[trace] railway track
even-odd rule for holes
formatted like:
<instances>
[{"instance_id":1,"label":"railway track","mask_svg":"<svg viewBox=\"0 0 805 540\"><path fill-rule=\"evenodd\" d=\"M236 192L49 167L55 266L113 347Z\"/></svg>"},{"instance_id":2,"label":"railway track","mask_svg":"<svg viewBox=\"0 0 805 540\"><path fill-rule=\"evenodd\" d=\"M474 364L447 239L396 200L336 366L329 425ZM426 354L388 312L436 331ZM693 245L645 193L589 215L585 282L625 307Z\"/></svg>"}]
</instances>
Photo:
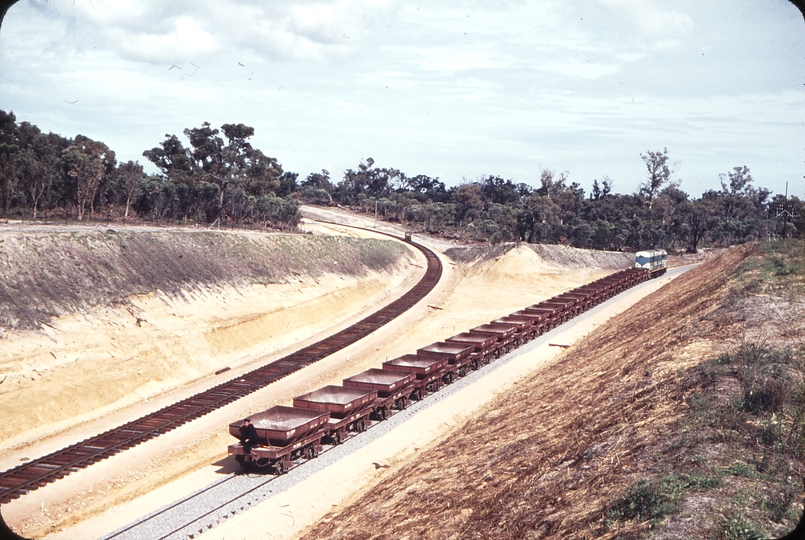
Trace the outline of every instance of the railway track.
<instances>
[{"instance_id":1,"label":"railway track","mask_svg":"<svg viewBox=\"0 0 805 540\"><path fill-rule=\"evenodd\" d=\"M300 456L291 469L297 474L264 474L260 472L231 473L195 492L179 499L104 536L101 540L138 540L144 538L159 540L190 540L294 486L299 482L337 463L353 452L368 445L386 435L435 403L480 381L486 376L520 354L527 353L547 344L572 321L583 315L578 312L540 336L519 345L516 349L504 354L496 361L480 366L436 392L427 394L404 409L390 411L389 417L371 423L366 432L351 432L347 439L336 445L326 445L321 453L315 458ZM587 307L591 315L608 309L615 300L602 300L597 305ZM632 287L644 281L640 281L628 285ZM290 519L294 519L292 514L284 514ZM620 288L612 297L620 293Z\"/></svg>"},{"instance_id":2,"label":"railway track","mask_svg":"<svg viewBox=\"0 0 805 540\"><path fill-rule=\"evenodd\" d=\"M165 433L267 386L352 344L396 318L417 303L435 287L442 275L441 261L431 250L413 241L407 241L427 257L427 268L425 274L415 286L394 302L370 315L344 330L271 363L123 425L0 473L0 503L1 505L104 459ZM401 239L393 235L372 230L376 233Z\"/></svg>"}]
</instances>

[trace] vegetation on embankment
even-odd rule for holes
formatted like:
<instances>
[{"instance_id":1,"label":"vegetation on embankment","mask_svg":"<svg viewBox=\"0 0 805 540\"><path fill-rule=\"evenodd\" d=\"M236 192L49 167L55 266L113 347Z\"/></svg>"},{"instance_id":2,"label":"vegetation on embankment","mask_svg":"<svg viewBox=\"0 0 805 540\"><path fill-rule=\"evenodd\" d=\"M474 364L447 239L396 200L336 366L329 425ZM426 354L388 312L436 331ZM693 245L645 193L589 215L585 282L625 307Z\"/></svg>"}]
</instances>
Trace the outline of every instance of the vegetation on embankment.
<instances>
[{"instance_id":1,"label":"vegetation on embankment","mask_svg":"<svg viewBox=\"0 0 805 540\"><path fill-rule=\"evenodd\" d=\"M172 295L202 287L281 282L301 276L315 277L327 273L359 276L371 271L387 270L398 263L407 248L395 241L353 238L187 230L88 229L70 232L2 231L0 239L0 329L36 329L58 315L106 305L125 303L129 296L157 291Z\"/></svg>"},{"instance_id":2,"label":"vegetation on embankment","mask_svg":"<svg viewBox=\"0 0 805 540\"><path fill-rule=\"evenodd\" d=\"M805 387L805 327L803 286L805 254L803 243L788 241L738 247L687 272L580 342L578 346L503 397L481 417L472 420L436 448L419 453L416 462L389 476L350 507L321 521L304 538L434 538L511 538L681 538L738 539L780 537L794 528L803 506Z\"/></svg>"}]
</instances>

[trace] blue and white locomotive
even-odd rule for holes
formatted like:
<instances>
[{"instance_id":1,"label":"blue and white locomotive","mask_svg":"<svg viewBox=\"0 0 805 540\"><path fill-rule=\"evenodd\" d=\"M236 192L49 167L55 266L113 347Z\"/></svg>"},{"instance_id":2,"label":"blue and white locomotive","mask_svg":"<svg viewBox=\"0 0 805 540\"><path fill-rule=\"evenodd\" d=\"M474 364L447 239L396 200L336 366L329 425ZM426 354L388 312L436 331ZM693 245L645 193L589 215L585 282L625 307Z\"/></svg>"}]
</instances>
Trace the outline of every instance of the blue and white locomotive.
<instances>
[{"instance_id":1,"label":"blue and white locomotive","mask_svg":"<svg viewBox=\"0 0 805 540\"><path fill-rule=\"evenodd\" d=\"M667 252L664 250L658 249L660 250L650 250L637 252L635 256L635 268L637 268L649 270L651 278L657 277L665 273L667 268Z\"/></svg>"}]
</instances>

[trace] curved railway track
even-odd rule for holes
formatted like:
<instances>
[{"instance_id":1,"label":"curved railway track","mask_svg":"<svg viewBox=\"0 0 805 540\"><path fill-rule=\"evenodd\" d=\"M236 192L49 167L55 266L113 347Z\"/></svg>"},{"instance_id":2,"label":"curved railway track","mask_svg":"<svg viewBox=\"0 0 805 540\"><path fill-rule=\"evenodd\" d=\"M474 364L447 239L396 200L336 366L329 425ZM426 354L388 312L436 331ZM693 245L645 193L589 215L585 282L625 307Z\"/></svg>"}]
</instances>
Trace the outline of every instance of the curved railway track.
<instances>
[{"instance_id":1,"label":"curved railway track","mask_svg":"<svg viewBox=\"0 0 805 540\"><path fill-rule=\"evenodd\" d=\"M407 241L427 257L427 269L420 281L400 298L349 327L337 333L278 360L123 425L0 473L0 504L6 503L36 489L134 446L165 433L267 386L352 344L396 318L421 300L439 282L442 272L442 263L431 250L413 241ZM399 239L394 235L369 229L365 230Z\"/></svg>"}]
</instances>

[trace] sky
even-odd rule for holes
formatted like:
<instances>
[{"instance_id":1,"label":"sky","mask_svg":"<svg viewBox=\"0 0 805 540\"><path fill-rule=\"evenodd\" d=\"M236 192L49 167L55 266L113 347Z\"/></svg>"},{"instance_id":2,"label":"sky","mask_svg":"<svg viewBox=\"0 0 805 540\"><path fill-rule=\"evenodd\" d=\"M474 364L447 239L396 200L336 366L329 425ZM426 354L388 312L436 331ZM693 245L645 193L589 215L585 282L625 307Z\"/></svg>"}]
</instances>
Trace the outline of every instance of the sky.
<instances>
[{"instance_id":1,"label":"sky","mask_svg":"<svg viewBox=\"0 0 805 540\"><path fill-rule=\"evenodd\" d=\"M781 193L805 196L805 20L788 0L577 0L420 2L385 0L23 0L9 9L0 31L0 108L43 129L68 137L81 134L110 145L120 162L134 160L157 172L141 154L174 133L184 140L184 128L240 122L255 128L252 144L301 177L326 168L336 182L370 156L378 167L394 167L409 175L426 174L451 186L493 175L539 187L540 170L565 171L588 192L594 180L611 179L616 193L634 193L647 178L641 154L666 149L681 188L693 197L720 186L720 176L739 166L749 166L756 185Z\"/></svg>"}]
</instances>

